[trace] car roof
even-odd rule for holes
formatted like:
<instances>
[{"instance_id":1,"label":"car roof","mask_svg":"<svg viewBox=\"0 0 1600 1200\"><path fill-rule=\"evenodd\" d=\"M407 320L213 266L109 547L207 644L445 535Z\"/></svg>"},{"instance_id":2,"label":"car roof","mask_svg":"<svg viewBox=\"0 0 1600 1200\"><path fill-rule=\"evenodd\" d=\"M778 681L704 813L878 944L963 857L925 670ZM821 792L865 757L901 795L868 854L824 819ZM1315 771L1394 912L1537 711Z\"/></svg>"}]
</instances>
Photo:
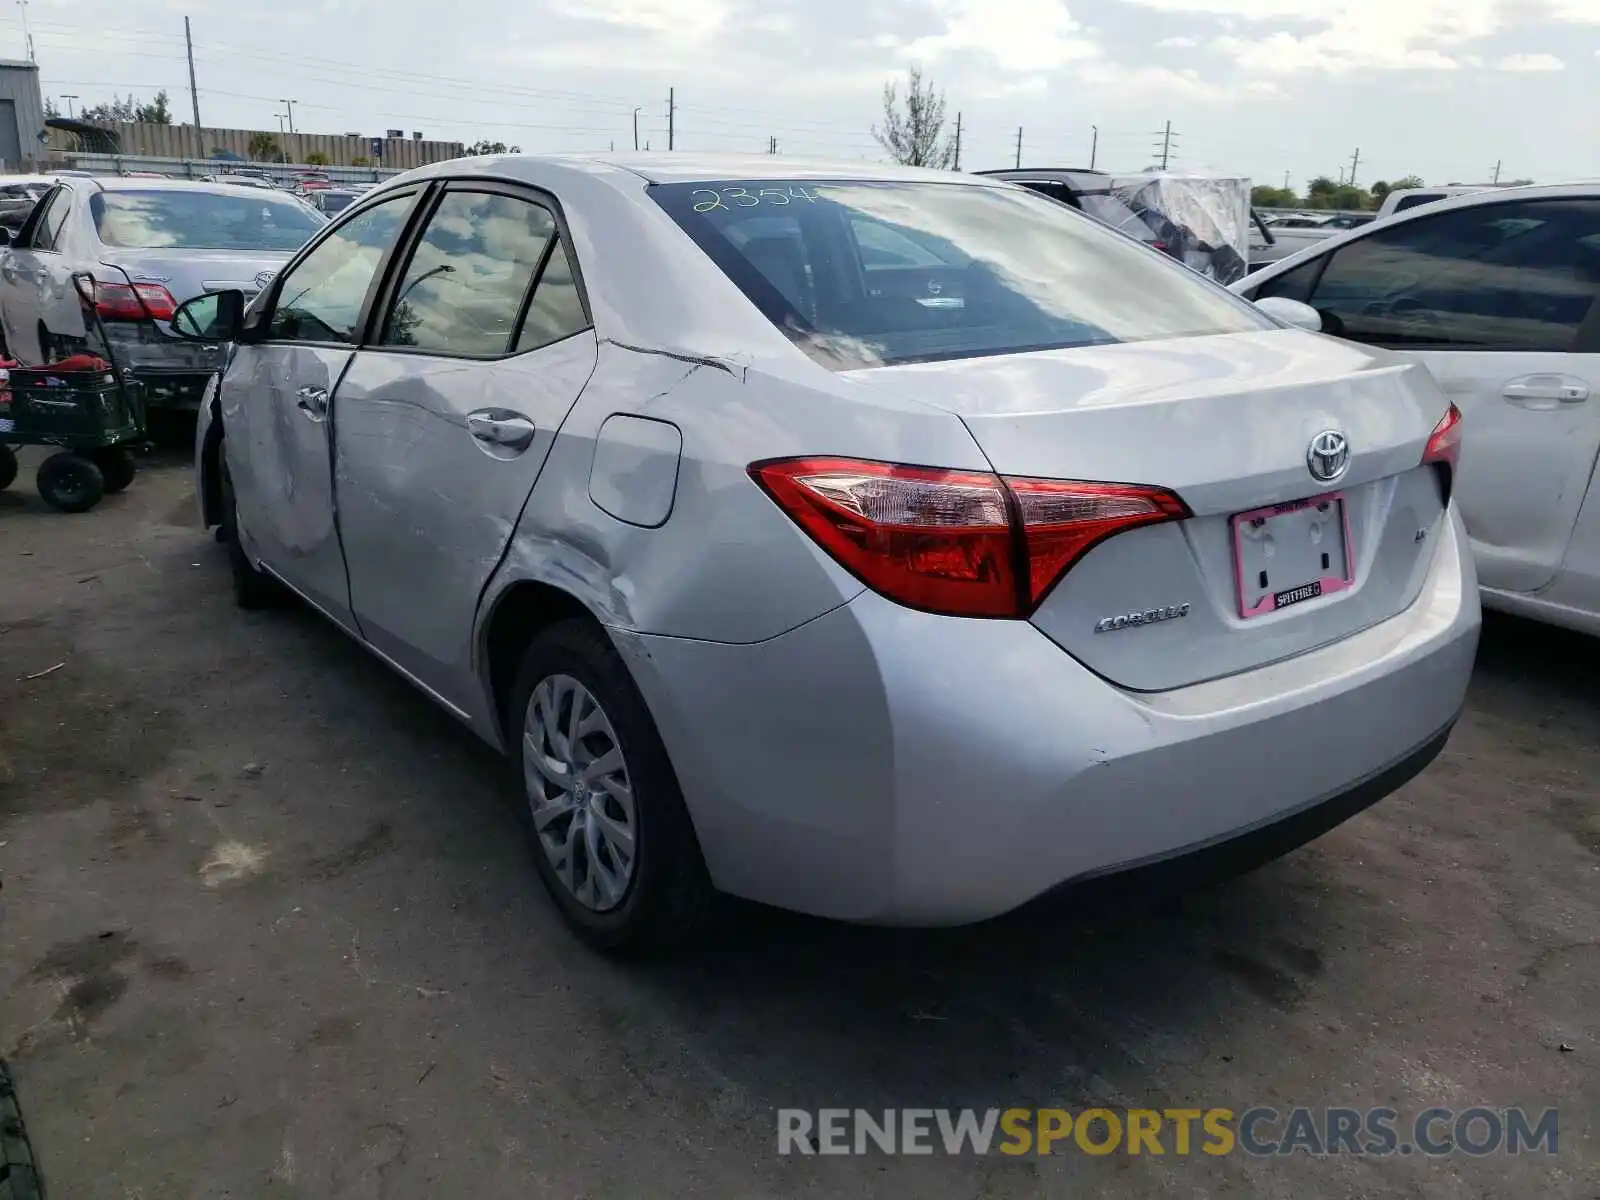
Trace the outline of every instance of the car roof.
<instances>
[{"instance_id":1,"label":"car roof","mask_svg":"<svg viewBox=\"0 0 1600 1200\"><path fill-rule=\"evenodd\" d=\"M878 182L962 183L994 186L989 181L949 171L838 159L764 155L687 152L550 155L497 155L447 160L405 173L398 180L412 180L457 174L494 177L538 183L554 180L565 174L610 180L616 187L636 186L639 179L652 184L688 183L721 180L838 180Z\"/></svg>"},{"instance_id":2,"label":"car roof","mask_svg":"<svg viewBox=\"0 0 1600 1200\"><path fill-rule=\"evenodd\" d=\"M195 191L215 193L232 185L201 180L115 176L95 176L92 180L101 190L110 192L125 191Z\"/></svg>"}]
</instances>

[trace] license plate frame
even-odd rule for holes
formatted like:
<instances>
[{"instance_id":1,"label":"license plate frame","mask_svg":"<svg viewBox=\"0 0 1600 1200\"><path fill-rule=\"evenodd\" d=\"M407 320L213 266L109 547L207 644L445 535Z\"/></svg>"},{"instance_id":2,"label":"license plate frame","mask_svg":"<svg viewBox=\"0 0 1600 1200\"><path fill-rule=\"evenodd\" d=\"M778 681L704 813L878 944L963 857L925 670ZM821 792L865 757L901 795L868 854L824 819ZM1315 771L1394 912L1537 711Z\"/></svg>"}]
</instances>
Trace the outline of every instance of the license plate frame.
<instances>
[{"instance_id":1,"label":"license plate frame","mask_svg":"<svg viewBox=\"0 0 1600 1200\"><path fill-rule=\"evenodd\" d=\"M1241 512L1230 517L1229 528L1235 575L1237 608L1240 619L1249 620L1347 590L1356 583L1355 550L1350 528L1348 498L1344 492L1335 492ZM1337 531L1340 551L1307 551L1292 542L1290 550L1319 560L1287 579L1272 579L1270 573L1246 551L1247 543L1263 541L1250 531L1268 530L1273 522L1297 540L1302 535L1316 547L1328 526ZM1318 512L1328 514L1325 522L1317 520ZM1247 578L1247 572L1255 573L1255 579Z\"/></svg>"}]
</instances>

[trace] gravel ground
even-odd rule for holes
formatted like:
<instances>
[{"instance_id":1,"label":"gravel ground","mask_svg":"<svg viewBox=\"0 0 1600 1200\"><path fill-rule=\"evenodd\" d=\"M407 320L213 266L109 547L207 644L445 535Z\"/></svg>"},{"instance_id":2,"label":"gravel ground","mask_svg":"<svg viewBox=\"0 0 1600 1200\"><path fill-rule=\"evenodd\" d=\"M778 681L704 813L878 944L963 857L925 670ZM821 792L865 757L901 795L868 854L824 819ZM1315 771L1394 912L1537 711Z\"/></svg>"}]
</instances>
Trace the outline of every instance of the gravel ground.
<instances>
[{"instance_id":1,"label":"gravel ground","mask_svg":"<svg viewBox=\"0 0 1600 1200\"><path fill-rule=\"evenodd\" d=\"M1443 757L1415 783L1330 835L1257 873L1152 912L1079 914L1062 904L1030 919L935 935L872 931L744 910L714 947L671 964L623 966L590 954L559 925L525 856L504 764L361 650L306 611L245 615L231 606L222 551L194 525L190 473L176 455L84 517L48 512L32 492L30 452L20 481L0 501L0 1052L9 1065L54 1199L219 1197L1060 1196L1064 1195L1600 1197L1600 643L1510 620L1490 620L1468 709ZM1277 1158L1061 1153L1046 1158L779 1157L777 1107L1391 1106L1403 1112L1480 1103L1562 1109L1556 1156Z\"/></svg>"}]
</instances>

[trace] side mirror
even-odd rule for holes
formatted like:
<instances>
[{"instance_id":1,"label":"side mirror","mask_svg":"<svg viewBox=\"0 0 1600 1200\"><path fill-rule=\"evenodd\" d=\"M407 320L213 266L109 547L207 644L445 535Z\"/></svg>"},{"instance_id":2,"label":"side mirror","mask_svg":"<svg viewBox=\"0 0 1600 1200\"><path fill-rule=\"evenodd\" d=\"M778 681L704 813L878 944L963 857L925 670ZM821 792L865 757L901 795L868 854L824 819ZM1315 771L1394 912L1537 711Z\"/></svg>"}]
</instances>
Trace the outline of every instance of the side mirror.
<instances>
[{"instance_id":1,"label":"side mirror","mask_svg":"<svg viewBox=\"0 0 1600 1200\"><path fill-rule=\"evenodd\" d=\"M1322 332L1323 320L1321 314L1308 304L1281 296L1268 296L1255 301L1257 307L1270 316L1288 325L1312 332Z\"/></svg>"},{"instance_id":2,"label":"side mirror","mask_svg":"<svg viewBox=\"0 0 1600 1200\"><path fill-rule=\"evenodd\" d=\"M178 307L172 319L170 328L173 335L181 340L203 342L236 341L243 325L244 297L242 291L230 289L193 298Z\"/></svg>"},{"instance_id":3,"label":"side mirror","mask_svg":"<svg viewBox=\"0 0 1600 1200\"><path fill-rule=\"evenodd\" d=\"M12 232L10 228L0 225L0 249L10 245L12 241Z\"/></svg>"}]
</instances>

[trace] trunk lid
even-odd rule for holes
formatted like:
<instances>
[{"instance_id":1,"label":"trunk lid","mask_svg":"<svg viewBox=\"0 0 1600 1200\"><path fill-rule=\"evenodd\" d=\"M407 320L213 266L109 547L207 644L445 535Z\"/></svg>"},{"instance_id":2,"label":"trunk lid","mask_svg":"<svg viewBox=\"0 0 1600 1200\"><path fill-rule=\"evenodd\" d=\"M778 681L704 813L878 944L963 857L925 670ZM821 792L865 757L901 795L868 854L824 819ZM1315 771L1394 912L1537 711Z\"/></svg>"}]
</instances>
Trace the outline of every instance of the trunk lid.
<instances>
[{"instance_id":1,"label":"trunk lid","mask_svg":"<svg viewBox=\"0 0 1600 1200\"><path fill-rule=\"evenodd\" d=\"M248 299L257 294L292 257L292 252L183 249L128 249L101 247L101 264L122 271L130 282L158 283L167 288L179 304L202 294L233 289L243 291Z\"/></svg>"},{"instance_id":2,"label":"trunk lid","mask_svg":"<svg viewBox=\"0 0 1600 1200\"><path fill-rule=\"evenodd\" d=\"M1095 545L1058 582L1033 615L1033 624L1090 668L1130 690L1165 690L1249 669L1334 642L1406 608L1419 592L1445 512L1439 474L1419 465L1430 434L1449 404L1425 370L1380 352L1298 331L1276 330L869 369L844 374L866 389L888 388L958 414L999 474L1154 485L1174 490L1194 514L1187 520L1129 530ZM1314 440L1331 430L1348 440L1348 467L1331 483L1313 477L1307 456Z\"/></svg>"}]
</instances>

